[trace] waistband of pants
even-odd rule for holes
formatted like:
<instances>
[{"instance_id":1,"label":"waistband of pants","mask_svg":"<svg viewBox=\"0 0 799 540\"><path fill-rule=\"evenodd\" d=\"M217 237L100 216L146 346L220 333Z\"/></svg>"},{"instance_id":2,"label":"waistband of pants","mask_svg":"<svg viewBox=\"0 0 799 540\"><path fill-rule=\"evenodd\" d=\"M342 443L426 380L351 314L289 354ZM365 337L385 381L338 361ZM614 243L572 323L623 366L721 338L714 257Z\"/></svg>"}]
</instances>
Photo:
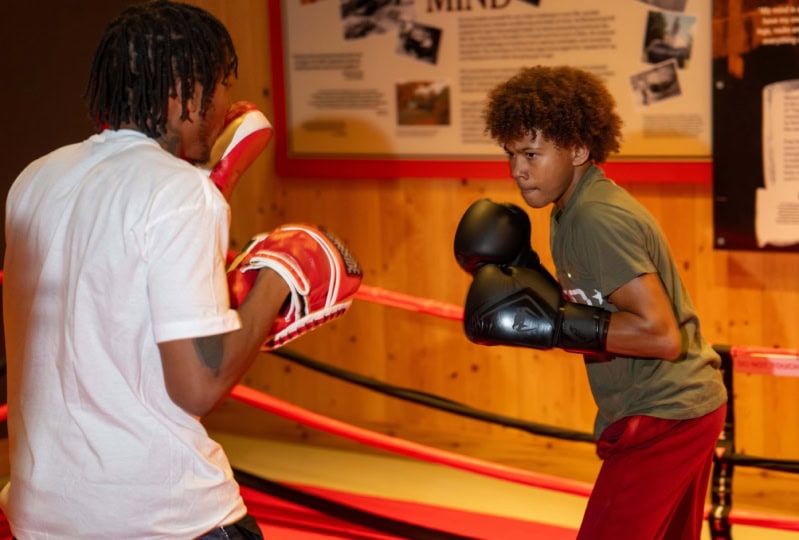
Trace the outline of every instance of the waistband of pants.
<instances>
[{"instance_id":1,"label":"waistband of pants","mask_svg":"<svg viewBox=\"0 0 799 540\"><path fill-rule=\"evenodd\" d=\"M196 540L263 540L263 537L255 518L248 514L235 523L216 528L198 537Z\"/></svg>"}]
</instances>

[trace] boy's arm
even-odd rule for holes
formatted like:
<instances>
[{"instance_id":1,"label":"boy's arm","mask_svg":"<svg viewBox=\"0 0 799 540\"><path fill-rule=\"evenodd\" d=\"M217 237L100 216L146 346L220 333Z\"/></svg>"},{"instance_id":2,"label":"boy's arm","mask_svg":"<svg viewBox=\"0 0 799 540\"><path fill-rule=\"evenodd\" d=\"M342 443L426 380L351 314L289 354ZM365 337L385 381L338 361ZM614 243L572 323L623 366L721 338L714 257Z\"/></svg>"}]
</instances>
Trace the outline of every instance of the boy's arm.
<instances>
[{"instance_id":1,"label":"boy's arm","mask_svg":"<svg viewBox=\"0 0 799 540\"><path fill-rule=\"evenodd\" d=\"M668 297L657 273L643 274L623 285L608 296L607 300L619 310L612 315L608 331L606 346L608 351L621 355L656 358L668 360L676 359L680 354L682 346L678 324Z\"/></svg>"}]
</instances>

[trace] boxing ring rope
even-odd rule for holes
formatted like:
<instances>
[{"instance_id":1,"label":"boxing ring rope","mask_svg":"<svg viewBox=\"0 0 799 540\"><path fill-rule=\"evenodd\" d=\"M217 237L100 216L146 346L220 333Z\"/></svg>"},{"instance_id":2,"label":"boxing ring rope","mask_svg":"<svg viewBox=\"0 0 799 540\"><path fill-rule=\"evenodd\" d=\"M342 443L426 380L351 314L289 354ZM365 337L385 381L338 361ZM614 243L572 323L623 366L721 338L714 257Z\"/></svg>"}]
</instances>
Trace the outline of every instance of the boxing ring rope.
<instances>
[{"instance_id":1,"label":"boxing ring rope","mask_svg":"<svg viewBox=\"0 0 799 540\"><path fill-rule=\"evenodd\" d=\"M492 413L473 408L458 402L428 393L392 385L319 362L298 353L279 348L270 352L293 363L369 389L390 396L462 416L524 431L528 433L566 440L594 443L594 436L590 433L575 431L531 422Z\"/></svg>"},{"instance_id":2,"label":"boxing ring rope","mask_svg":"<svg viewBox=\"0 0 799 540\"><path fill-rule=\"evenodd\" d=\"M729 394L727 423L717 446L711 489L712 504L705 507L714 540L731 539L731 525L736 524L779 530L799 531L799 519L732 509L731 482L734 466L753 466L788 472L799 472L799 462L772 459L736 454L734 446L734 426L732 374L735 370L751 373L766 373L779 376L799 370L799 351L748 347L716 347L723 359L722 369ZM562 493L588 497L593 486L588 483L559 478L489 462L374 432L312 412L243 385L233 387L230 397L249 405L318 430L393 453L532 487L547 489ZM328 373L400 398L437 407L447 411L525 430L539 435L588 442L588 435L482 412L433 395L395 387L329 367L291 352L279 349L270 354ZM449 304L363 285L355 298L364 301L454 320L462 320L463 309ZM0 406L0 422L7 419L7 404ZM3 277L0 269L0 286Z\"/></svg>"},{"instance_id":3,"label":"boxing ring rope","mask_svg":"<svg viewBox=\"0 0 799 540\"><path fill-rule=\"evenodd\" d=\"M565 480L484 461L443 450L433 448L409 441L371 431L309 411L243 385L238 385L232 390L231 397L250 405L324 432L343 437L370 446L397 454L484 475L490 477L533 487L542 488L573 495L588 496L591 490L591 485L583 482Z\"/></svg>"},{"instance_id":4,"label":"boxing ring rope","mask_svg":"<svg viewBox=\"0 0 799 540\"><path fill-rule=\"evenodd\" d=\"M444 302L426 299L391 291L368 285L361 285L355 296L358 299L391 307L394 307L431 315L441 318L462 321L464 311L462 307L449 304Z\"/></svg>"},{"instance_id":5,"label":"boxing ring rope","mask_svg":"<svg viewBox=\"0 0 799 540\"><path fill-rule=\"evenodd\" d=\"M735 524L793 531L799 531L799 519L731 509L731 481L735 465L757 467L792 473L799 472L799 462L766 458L735 453L734 436L734 407L733 372L768 374L778 376L799 375L799 350L734 346L713 346L722 358L722 372L729 396L727 421L720 437L714 457L713 476L711 486L711 505L706 506L706 515L714 540L731 539L731 525ZM357 299L454 320L462 320L463 311L460 307L368 286L356 295ZM295 361L299 357L272 351L282 357ZM301 362L308 367L313 367L309 362ZM538 430L538 434L553 436ZM557 481L552 481L556 485L553 489L557 490ZM489 470L483 472L490 475Z\"/></svg>"},{"instance_id":6,"label":"boxing ring rope","mask_svg":"<svg viewBox=\"0 0 799 540\"><path fill-rule=\"evenodd\" d=\"M231 393L231 397L244 403L315 429L352 440L359 443L405 456L531 487L546 489L561 493L589 497L593 485L588 483L554 477L493 463L451 452L437 449L409 441L381 434L318 414L242 385L237 385ZM746 511L734 510L726 513L726 518L730 524L746 525L779 530L799 531L799 519ZM709 505L706 509L706 516L709 520L712 509ZM724 538L718 535L713 538Z\"/></svg>"},{"instance_id":7,"label":"boxing ring rope","mask_svg":"<svg viewBox=\"0 0 799 540\"><path fill-rule=\"evenodd\" d=\"M589 497L593 485L588 483L553 477L469 457L381 434L315 413L242 385L236 385L231 394L232 398L252 406L327 433L343 437L369 446L401 455L531 487L546 489L561 493ZM799 519L739 510L727 511L724 517L727 523L790 531L799 531ZM706 505L705 514L707 519L711 519L712 507ZM714 539L732 537L714 535Z\"/></svg>"},{"instance_id":8,"label":"boxing ring rope","mask_svg":"<svg viewBox=\"0 0 799 540\"><path fill-rule=\"evenodd\" d=\"M730 395L728 402L728 419L735 416L731 404L734 404L732 389L732 371L750 374L764 374L776 376L799 376L799 349L782 349L759 347L713 345L714 349L722 358L722 370L725 374L725 383ZM453 320L462 320L463 308L438 301L433 301L395 292L382 290L376 287L369 287L365 293L357 292L355 298L391 307L397 307ZM738 464L744 466L756 466L786 472L799 473L799 461L774 459L740 454L734 454L728 457ZM276 349L273 354L321 371L321 364L308 359L304 359L296 353L286 353ZM534 432L541 435L550 435L544 431L552 428L533 424L543 431ZM331 374L342 370L328 369L324 370ZM576 436L574 440L582 440L581 436L575 432Z\"/></svg>"}]
</instances>

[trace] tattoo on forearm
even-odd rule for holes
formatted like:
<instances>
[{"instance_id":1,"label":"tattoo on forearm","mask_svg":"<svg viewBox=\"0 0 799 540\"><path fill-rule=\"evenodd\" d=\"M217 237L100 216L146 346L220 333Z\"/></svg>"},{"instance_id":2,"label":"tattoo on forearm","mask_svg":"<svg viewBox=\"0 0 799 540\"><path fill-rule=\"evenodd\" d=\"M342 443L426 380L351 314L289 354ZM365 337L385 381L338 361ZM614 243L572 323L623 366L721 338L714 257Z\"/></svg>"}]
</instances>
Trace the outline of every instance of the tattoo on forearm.
<instances>
[{"instance_id":1,"label":"tattoo on forearm","mask_svg":"<svg viewBox=\"0 0 799 540\"><path fill-rule=\"evenodd\" d=\"M203 363L217 375L220 369L223 357L223 335L215 335L197 338L193 340L194 346Z\"/></svg>"}]
</instances>

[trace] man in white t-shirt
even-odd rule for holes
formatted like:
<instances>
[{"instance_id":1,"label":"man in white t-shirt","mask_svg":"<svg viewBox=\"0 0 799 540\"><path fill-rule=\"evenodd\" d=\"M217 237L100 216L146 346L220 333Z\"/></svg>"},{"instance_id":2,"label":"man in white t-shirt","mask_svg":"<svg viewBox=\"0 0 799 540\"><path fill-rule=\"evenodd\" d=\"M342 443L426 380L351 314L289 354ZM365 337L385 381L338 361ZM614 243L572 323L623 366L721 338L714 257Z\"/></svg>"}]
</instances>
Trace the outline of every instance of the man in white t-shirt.
<instances>
[{"instance_id":1,"label":"man in white t-shirt","mask_svg":"<svg viewBox=\"0 0 799 540\"><path fill-rule=\"evenodd\" d=\"M246 257L232 273L255 269L243 280L249 289L231 310L226 259L230 218L229 204L199 164L208 162L212 147L225 126L229 86L237 74L237 56L227 29L209 13L191 5L159 1L130 7L109 24L94 56L86 98L100 131L83 142L61 148L31 163L14 182L7 199L4 305L7 344L11 478L0 499L14 535L19 539L132 538L261 538L257 525L247 511L223 449L208 436L199 419L225 398L250 365L278 322L286 327L285 306L299 294L287 275L274 265L249 266ZM266 246L264 239L252 252L268 259L269 250L292 252L292 246ZM305 244L299 258L330 250ZM319 287L326 289L326 276L314 276Z\"/></svg>"}]
</instances>

